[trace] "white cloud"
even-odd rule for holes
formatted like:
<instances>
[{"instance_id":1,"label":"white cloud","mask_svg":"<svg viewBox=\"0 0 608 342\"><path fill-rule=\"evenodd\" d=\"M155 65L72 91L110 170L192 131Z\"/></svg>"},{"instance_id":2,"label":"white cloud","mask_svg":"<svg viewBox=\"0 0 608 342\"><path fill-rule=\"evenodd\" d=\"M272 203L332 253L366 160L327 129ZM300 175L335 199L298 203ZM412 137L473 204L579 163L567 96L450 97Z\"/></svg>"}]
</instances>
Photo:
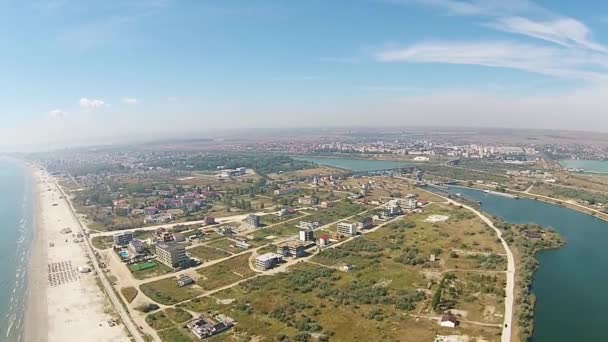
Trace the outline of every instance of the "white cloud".
<instances>
[{"instance_id":1,"label":"white cloud","mask_svg":"<svg viewBox=\"0 0 608 342\"><path fill-rule=\"evenodd\" d=\"M400 4L416 4L436 8L450 15L468 15L491 16L495 17L497 16L514 15L524 13L531 14L546 15L550 12L528 0L384 0L388 2Z\"/></svg>"},{"instance_id":2,"label":"white cloud","mask_svg":"<svg viewBox=\"0 0 608 342\"><path fill-rule=\"evenodd\" d=\"M80 107L87 110L94 110L109 106L104 101L96 99L80 98L79 103Z\"/></svg>"},{"instance_id":3,"label":"white cloud","mask_svg":"<svg viewBox=\"0 0 608 342\"><path fill-rule=\"evenodd\" d=\"M508 68L552 76L577 79L594 80L605 79L606 73L585 70L590 66L604 66L607 60L598 56L591 58L584 54L564 49L510 42L491 41L489 42L449 42L419 43L406 48L387 49L376 54L376 60L382 62L438 63L476 65L492 67Z\"/></svg>"},{"instance_id":4,"label":"white cloud","mask_svg":"<svg viewBox=\"0 0 608 342\"><path fill-rule=\"evenodd\" d=\"M167 98L167 101L170 102L177 102L178 100L178 98L174 96L171 96Z\"/></svg>"},{"instance_id":5,"label":"white cloud","mask_svg":"<svg viewBox=\"0 0 608 342\"><path fill-rule=\"evenodd\" d=\"M66 117L67 116L67 112L64 111L59 109L55 109L48 112L49 116L51 119L61 119Z\"/></svg>"},{"instance_id":6,"label":"white cloud","mask_svg":"<svg viewBox=\"0 0 608 342\"><path fill-rule=\"evenodd\" d=\"M122 99L122 102L126 104L133 105L140 103L138 102L140 101L136 98L126 97Z\"/></svg>"},{"instance_id":7,"label":"white cloud","mask_svg":"<svg viewBox=\"0 0 608 342\"><path fill-rule=\"evenodd\" d=\"M591 40L590 36L591 30L583 23L571 18L564 18L547 21L536 21L520 17L509 17L499 19L492 26L500 30L507 32L524 35L540 39L567 47L576 47L601 52L608 52L607 48Z\"/></svg>"}]
</instances>

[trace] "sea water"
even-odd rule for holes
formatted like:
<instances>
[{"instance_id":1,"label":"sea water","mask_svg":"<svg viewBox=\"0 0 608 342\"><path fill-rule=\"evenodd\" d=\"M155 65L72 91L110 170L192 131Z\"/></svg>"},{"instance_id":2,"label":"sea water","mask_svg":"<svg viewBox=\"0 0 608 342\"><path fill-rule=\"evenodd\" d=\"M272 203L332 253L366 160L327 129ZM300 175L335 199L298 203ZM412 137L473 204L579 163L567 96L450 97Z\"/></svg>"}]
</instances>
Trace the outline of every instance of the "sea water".
<instances>
[{"instance_id":1,"label":"sea water","mask_svg":"<svg viewBox=\"0 0 608 342\"><path fill-rule=\"evenodd\" d=\"M33 225L32 215L33 213L31 180L24 166L12 160L0 158L0 307L0 341L12 342L21 340L26 299L27 271L30 244L32 239Z\"/></svg>"}]
</instances>

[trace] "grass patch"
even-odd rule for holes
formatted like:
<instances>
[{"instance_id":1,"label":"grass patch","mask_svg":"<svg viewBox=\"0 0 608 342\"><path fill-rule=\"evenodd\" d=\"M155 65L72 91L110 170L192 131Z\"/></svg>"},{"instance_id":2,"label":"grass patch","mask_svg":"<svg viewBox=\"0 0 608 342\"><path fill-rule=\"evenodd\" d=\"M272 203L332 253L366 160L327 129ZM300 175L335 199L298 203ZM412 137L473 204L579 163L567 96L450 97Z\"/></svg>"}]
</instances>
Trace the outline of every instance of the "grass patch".
<instances>
[{"instance_id":1,"label":"grass patch","mask_svg":"<svg viewBox=\"0 0 608 342\"><path fill-rule=\"evenodd\" d=\"M157 266L150 268L138 270L137 267L133 267L138 264L135 264L130 266L129 268L136 279L145 279L153 277L171 273L172 269L165 265L157 262L155 262Z\"/></svg>"},{"instance_id":2,"label":"grass patch","mask_svg":"<svg viewBox=\"0 0 608 342\"><path fill-rule=\"evenodd\" d=\"M228 239L219 239L217 240L212 242L208 244L208 246L222 249L232 253L239 253L244 251L246 250L239 247L234 246L234 242L233 242Z\"/></svg>"},{"instance_id":3,"label":"grass patch","mask_svg":"<svg viewBox=\"0 0 608 342\"><path fill-rule=\"evenodd\" d=\"M184 323L192 319L192 315L186 311L182 309L177 308L168 308L164 310L165 315L172 321L178 324Z\"/></svg>"},{"instance_id":4,"label":"grass patch","mask_svg":"<svg viewBox=\"0 0 608 342\"><path fill-rule=\"evenodd\" d=\"M215 260L227 257L231 255L231 254L225 251L216 248L205 246L199 246L187 249L187 251L191 256L196 258L202 261L208 261Z\"/></svg>"},{"instance_id":5,"label":"grass patch","mask_svg":"<svg viewBox=\"0 0 608 342\"><path fill-rule=\"evenodd\" d=\"M121 287L121 292L129 304L130 303L131 303L137 295L138 294L138 290L136 288L132 287L123 287L122 289Z\"/></svg>"},{"instance_id":6,"label":"grass patch","mask_svg":"<svg viewBox=\"0 0 608 342\"><path fill-rule=\"evenodd\" d=\"M202 294L204 292L197 286L191 286L179 287L177 284L177 279L173 277L164 279L140 285L141 291L152 300L165 305L172 305L195 297Z\"/></svg>"},{"instance_id":7,"label":"grass patch","mask_svg":"<svg viewBox=\"0 0 608 342\"><path fill-rule=\"evenodd\" d=\"M224 261L208 267L198 269L197 272L206 279L199 279L199 285L206 290L212 290L238 281L253 275L255 272L250 269L248 260L252 253L247 253L242 255L234 257Z\"/></svg>"},{"instance_id":8,"label":"grass patch","mask_svg":"<svg viewBox=\"0 0 608 342\"><path fill-rule=\"evenodd\" d=\"M184 333L179 329L179 328L175 327L173 328L160 331L158 333L163 342L190 342L193 340Z\"/></svg>"},{"instance_id":9,"label":"grass patch","mask_svg":"<svg viewBox=\"0 0 608 342\"><path fill-rule=\"evenodd\" d=\"M97 249L102 250L110 248L113 246L113 237L109 236L97 236L92 238L91 242L93 246Z\"/></svg>"},{"instance_id":10,"label":"grass patch","mask_svg":"<svg viewBox=\"0 0 608 342\"><path fill-rule=\"evenodd\" d=\"M173 327L174 323L170 321L162 311L160 311L148 315L145 320L148 325L154 329L157 330L167 329L168 328Z\"/></svg>"}]
</instances>

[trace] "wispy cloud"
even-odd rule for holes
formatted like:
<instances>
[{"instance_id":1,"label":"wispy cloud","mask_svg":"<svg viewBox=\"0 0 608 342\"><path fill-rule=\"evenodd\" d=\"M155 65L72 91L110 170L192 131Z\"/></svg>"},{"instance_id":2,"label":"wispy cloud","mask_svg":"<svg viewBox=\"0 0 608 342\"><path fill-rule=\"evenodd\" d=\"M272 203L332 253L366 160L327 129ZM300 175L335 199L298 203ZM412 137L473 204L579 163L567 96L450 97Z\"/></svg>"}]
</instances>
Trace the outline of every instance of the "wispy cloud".
<instances>
[{"instance_id":1,"label":"wispy cloud","mask_svg":"<svg viewBox=\"0 0 608 342\"><path fill-rule=\"evenodd\" d=\"M606 77L603 73L585 71L585 68L595 61L587 59L585 55L563 49L519 43L496 41L487 42L445 42L419 43L406 48L387 49L379 52L375 57L377 61L384 62L444 63L451 64L463 64L507 68L560 77L591 80L596 80Z\"/></svg>"},{"instance_id":2,"label":"wispy cloud","mask_svg":"<svg viewBox=\"0 0 608 342\"><path fill-rule=\"evenodd\" d=\"M422 5L440 10L442 13L450 15L465 15L488 16L496 16L515 15L523 13L541 15L546 15L550 13L549 11L531 1L525 0L384 0L390 3L412 5Z\"/></svg>"},{"instance_id":3,"label":"wispy cloud","mask_svg":"<svg viewBox=\"0 0 608 342\"><path fill-rule=\"evenodd\" d=\"M51 119L61 119L65 118L68 114L68 113L60 109L55 109L50 111L49 110L48 114Z\"/></svg>"},{"instance_id":4,"label":"wispy cloud","mask_svg":"<svg viewBox=\"0 0 608 342\"><path fill-rule=\"evenodd\" d=\"M130 97L126 97L122 99L122 102L129 105L135 105L139 103L139 100L136 98Z\"/></svg>"},{"instance_id":5,"label":"wispy cloud","mask_svg":"<svg viewBox=\"0 0 608 342\"><path fill-rule=\"evenodd\" d=\"M576 47L601 52L608 52L608 49L602 45L595 42L591 39L591 30L584 24L572 18L563 18L547 21L536 21L521 17L509 17L498 19L492 26L498 29L506 32L524 35L543 40L563 46L568 47Z\"/></svg>"},{"instance_id":6,"label":"wispy cloud","mask_svg":"<svg viewBox=\"0 0 608 342\"><path fill-rule=\"evenodd\" d=\"M563 78L590 80L606 80L608 76L608 48L592 40L592 32L585 24L575 19L555 13L527 0L386 0L394 3L430 6L450 15L472 16L482 18L483 27L533 39L524 41L447 41L417 43L404 48L381 49L375 53L375 59L380 62L438 63L478 65L492 67L508 68Z\"/></svg>"},{"instance_id":7,"label":"wispy cloud","mask_svg":"<svg viewBox=\"0 0 608 342\"><path fill-rule=\"evenodd\" d=\"M79 101L79 105L82 109L89 110L94 110L102 108L107 106L109 105L102 100L96 99L81 98Z\"/></svg>"}]
</instances>

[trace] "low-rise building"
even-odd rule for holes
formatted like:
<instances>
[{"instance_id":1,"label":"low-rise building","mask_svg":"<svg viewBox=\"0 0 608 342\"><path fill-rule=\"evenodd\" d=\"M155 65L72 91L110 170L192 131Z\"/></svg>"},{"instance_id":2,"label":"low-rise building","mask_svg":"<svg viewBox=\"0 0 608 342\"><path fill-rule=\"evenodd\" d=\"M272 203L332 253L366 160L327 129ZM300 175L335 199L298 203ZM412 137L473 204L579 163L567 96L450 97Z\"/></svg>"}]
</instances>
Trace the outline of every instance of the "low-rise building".
<instances>
[{"instance_id":1,"label":"low-rise building","mask_svg":"<svg viewBox=\"0 0 608 342\"><path fill-rule=\"evenodd\" d=\"M189 285L194 284L194 280L190 277L186 275L182 275L178 277L177 283L179 287L183 287Z\"/></svg>"},{"instance_id":2,"label":"low-rise building","mask_svg":"<svg viewBox=\"0 0 608 342\"><path fill-rule=\"evenodd\" d=\"M185 247L180 244L172 242L160 242L156 244L156 248L157 260L170 267L174 268L182 266L188 259L186 255Z\"/></svg>"},{"instance_id":3,"label":"low-rise building","mask_svg":"<svg viewBox=\"0 0 608 342\"><path fill-rule=\"evenodd\" d=\"M277 253L285 257L291 256L295 258L302 257L305 253L306 245L307 245L305 241L295 240L289 240L291 241L284 242L277 245ZM314 241L314 237L313 239L312 241Z\"/></svg>"},{"instance_id":4,"label":"low-rise building","mask_svg":"<svg viewBox=\"0 0 608 342\"><path fill-rule=\"evenodd\" d=\"M271 253L266 253L255 258L255 264L257 268L263 270L267 270L272 268L282 261L283 256L281 254Z\"/></svg>"},{"instance_id":5,"label":"low-rise building","mask_svg":"<svg viewBox=\"0 0 608 342\"><path fill-rule=\"evenodd\" d=\"M317 205L319 200L318 199L318 198L310 196L306 196L298 198L298 203L304 205Z\"/></svg>"},{"instance_id":6,"label":"low-rise building","mask_svg":"<svg viewBox=\"0 0 608 342\"><path fill-rule=\"evenodd\" d=\"M142 243L141 241L137 239L133 239L133 240L129 242L128 246L128 250L133 254L140 254L144 252L144 248Z\"/></svg>"},{"instance_id":7,"label":"low-rise building","mask_svg":"<svg viewBox=\"0 0 608 342\"><path fill-rule=\"evenodd\" d=\"M457 319L454 315L449 314L442 316L442 317L440 321L440 326L444 327L453 328L454 328L459 325L460 322Z\"/></svg>"},{"instance_id":8,"label":"low-rise building","mask_svg":"<svg viewBox=\"0 0 608 342\"><path fill-rule=\"evenodd\" d=\"M228 239L229 241L233 243L234 246L240 248L244 250L251 248L251 245L245 241L237 239Z\"/></svg>"},{"instance_id":9,"label":"low-rise building","mask_svg":"<svg viewBox=\"0 0 608 342\"><path fill-rule=\"evenodd\" d=\"M370 217L366 217L357 223L357 227L359 230L363 230L372 228L373 226L373 219Z\"/></svg>"},{"instance_id":10,"label":"low-rise building","mask_svg":"<svg viewBox=\"0 0 608 342\"><path fill-rule=\"evenodd\" d=\"M187 327L191 332L195 336L199 339L202 339L213 336L231 328L233 324L230 320L217 316L213 318L209 317L201 316L194 319L187 323Z\"/></svg>"},{"instance_id":11,"label":"low-rise building","mask_svg":"<svg viewBox=\"0 0 608 342\"><path fill-rule=\"evenodd\" d=\"M211 225L216 224L215 218L211 216L208 216L204 218L205 225Z\"/></svg>"},{"instance_id":12,"label":"low-rise building","mask_svg":"<svg viewBox=\"0 0 608 342\"><path fill-rule=\"evenodd\" d=\"M357 234L357 225L358 224L354 223L341 222L337 224L337 233L339 234L353 236Z\"/></svg>"},{"instance_id":13,"label":"low-rise building","mask_svg":"<svg viewBox=\"0 0 608 342\"><path fill-rule=\"evenodd\" d=\"M115 245L122 246L127 246L133 239L133 232L131 231L122 231L124 232L119 232L114 234L113 237L113 241Z\"/></svg>"}]
</instances>

